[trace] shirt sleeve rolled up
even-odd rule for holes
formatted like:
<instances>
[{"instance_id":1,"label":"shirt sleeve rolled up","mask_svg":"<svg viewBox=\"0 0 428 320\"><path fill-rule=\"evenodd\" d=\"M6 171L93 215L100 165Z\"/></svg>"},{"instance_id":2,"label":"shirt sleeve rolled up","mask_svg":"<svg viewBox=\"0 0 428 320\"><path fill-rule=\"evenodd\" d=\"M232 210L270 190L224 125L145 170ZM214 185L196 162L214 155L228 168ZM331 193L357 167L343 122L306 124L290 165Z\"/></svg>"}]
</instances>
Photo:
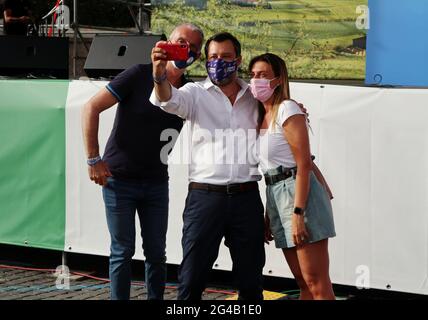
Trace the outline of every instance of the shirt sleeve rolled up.
<instances>
[{"instance_id":1,"label":"shirt sleeve rolled up","mask_svg":"<svg viewBox=\"0 0 428 320\"><path fill-rule=\"evenodd\" d=\"M193 83L188 83L179 89L171 86L171 97L169 101L162 102L157 98L154 88L150 98L150 102L154 105L160 107L165 111L169 113L177 115L184 119L191 119L193 115L195 102L196 90L196 85Z\"/></svg>"}]
</instances>

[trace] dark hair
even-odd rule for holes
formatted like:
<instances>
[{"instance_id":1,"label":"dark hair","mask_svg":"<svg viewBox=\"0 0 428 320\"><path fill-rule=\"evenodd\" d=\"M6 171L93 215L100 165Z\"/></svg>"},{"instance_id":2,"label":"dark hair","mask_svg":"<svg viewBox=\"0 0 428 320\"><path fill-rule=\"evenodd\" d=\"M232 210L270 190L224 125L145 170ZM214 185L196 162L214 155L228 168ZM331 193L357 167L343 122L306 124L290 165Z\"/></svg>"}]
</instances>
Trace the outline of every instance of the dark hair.
<instances>
[{"instance_id":1,"label":"dark hair","mask_svg":"<svg viewBox=\"0 0 428 320\"><path fill-rule=\"evenodd\" d=\"M235 50L236 55L238 58L241 54L241 45L237 38L235 37L231 34L227 32L222 32L214 35L209 38L206 42L204 49L205 55L208 60L208 49L211 42L211 41L220 42L224 42L228 40L232 42Z\"/></svg>"},{"instance_id":2,"label":"dark hair","mask_svg":"<svg viewBox=\"0 0 428 320\"><path fill-rule=\"evenodd\" d=\"M277 116L278 110L279 105L282 101L290 99L290 94L288 74L287 68L284 60L278 56L274 54L270 53L266 53L252 58L249 64L249 72L251 75L251 71L255 63L261 61L266 63L271 66L275 76L281 78L281 83L275 90L273 94L275 96L273 112L271 122L275 121ZM265 110L262 103L258 103L259 108L258 127L260 128L264 118L265 114Z\"/></svg>"}]
</instances>

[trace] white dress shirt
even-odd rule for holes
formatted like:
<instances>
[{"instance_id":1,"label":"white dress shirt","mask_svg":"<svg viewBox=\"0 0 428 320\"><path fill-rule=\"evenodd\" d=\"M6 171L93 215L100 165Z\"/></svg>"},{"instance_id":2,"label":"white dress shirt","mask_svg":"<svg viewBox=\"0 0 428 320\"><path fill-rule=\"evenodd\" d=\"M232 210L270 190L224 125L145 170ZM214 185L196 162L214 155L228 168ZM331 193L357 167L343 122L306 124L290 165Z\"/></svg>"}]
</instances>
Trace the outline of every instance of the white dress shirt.
<instances>
[{"instance_id":1,"label":"white dress shirt","mask_svg":"<svg viewBox=\"0 0 428 320\"><path fill-rule=\"evenodd\" d=\"M246 82L240 79L237 80L241 88L233 106L225 94L208 78L202 82L188 83L179 89L171 87L172 93L170 100L166 102L161 102L157 99L154 89L150 99L151 103L162 108L167 112L178 115L190 122L190 145L189 180L195 182L222 185L260 180L261 176L258 170L258 159L253 155L257 137L256 133L258 114L257 102L252 95Z\"/></svg>"}]
</instances>

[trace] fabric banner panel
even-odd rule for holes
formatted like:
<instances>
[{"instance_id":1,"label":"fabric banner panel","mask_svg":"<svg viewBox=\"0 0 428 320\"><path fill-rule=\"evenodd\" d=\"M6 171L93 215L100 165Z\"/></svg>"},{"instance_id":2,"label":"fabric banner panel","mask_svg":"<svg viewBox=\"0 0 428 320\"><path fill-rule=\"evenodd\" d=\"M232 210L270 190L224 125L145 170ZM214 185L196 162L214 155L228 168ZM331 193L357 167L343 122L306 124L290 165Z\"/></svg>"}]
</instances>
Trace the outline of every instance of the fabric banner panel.
<instances>
[{"instance_id":1,"label":"fabric banner panel","mask_svg":"<svg viewBox=\"0 0 428 320\"><path fill-rule=\"evenodd\" d=\"M110 248L110 238L107 225L101 187L89 179L82 134L81 119L81 111L86 102L100 90L106 86L108 82L104 81L76 81L70 83L69 92L67 100L66 115L66 183L67 187L66 202L66 221L65 244L64 251L69 252L86 253L105 256L109 256ZM112 128L116 111L116 105L100 113L99 128L99 138L100 154L102 155ZM134 259L144 260L142 249L141 231L137 213L136 215L136 247Z\"/></svg>"},{"instance_id":2,"label":"fabric banner panel","mask_svg":"<svg viewBox=\"0 0 428 320\"><path fill-rule=\"evenodd\" d=\"M334 194L333 206L337 236L329 241L331 280L337 284L424 294L428 294L428 137L426 102L428 98L428 89L392 89L291 83L292 97L305 105L308 110L313 131L310 135L312 151ZM84 104L107 83L99 81L9 81L0 81L0 236L0 243L23 245L89 254L108 255L110 242L101 188L89 180L81 132L81 110ZM179 264L182 257L181 242L183 210L187 193L188 172L186 155L189 139L188 124L186 124L171 154L169 219L167 239L167 263ZM271 243L266 249L265 275L280 277L292 277L281 251ZM113 125L115 106L100 114L99 141L101 155ZM222 243L214 269L231 270L232 266L228 248ZM136 259L144 260L138 218L136 214ZM265 185L260 181L260 191L264 201Z\"/></svg>"},{"instance_id":3,"label":"fabric banner panel","mask_svg":"<svg viewBox=\"0 0 428 320\"><path fill-rule=\"evenodd\" d=\"M426 174L428 167L428 131L425 120L428 116L426 105L428 90L418 89L383 89L337 86L325 86L323 102L325 110L322 117L314 120L320 127L319 141L320 145L318 163L331 186L335 198L332 202L333 206L337 235L330 243L331 277L335 283L388 290L428 294L427 274L428 270L428 182Z\"/></svg>"},{"instance_id":4,"label":"fabric banner panel","mask_svg":"<svg viewBox=\"0 0 428 320\"><path fill-rule=\"evenodd\" d=\"M401 89L399 90L383 90L381 96L382 104L373 105L372 137L371 142L371 208L372 236L370 242L372 286L380 288L388 288L395 291L404 291L428 294L428 134L427 120L428 116L428 90L422 90Z\"/></svg>"},{"instance_id":5,"label":"fabric banner panel","mask_svg":"<svg viewBox=\"0 0 428 320\"><path fill-rule=\"evenodd\" d=\"M414 0L410 1L398 0L369 0L370 24L368 31L367 44L366 84L428 87L428 63L427 59L428 53L428 39L426 35L428 32L428 2L425 0Z\"/></svg>"},{"instance_id":6,"label":"fabric banner panel","mask_svg":"<svg viewBox=\"0 0 428 320\"><path fill-rule=\"evenodd\" d=\"M5 80L0 82L0 182L0 243L11 244L62 250L64 246L65 217L65 105L68 89L68 81L49 81L37 80L33 81Z\"/></svg>"},{"instance_id":7,"label":"fabric banner panel","mask_svg":"<svg viewBox=\"0 0 428 320\"><path fill-rule=\"evenodd\" d=\"M65 251L81 253L87 253L108 256L110 241L107 225L101 187L89 179L82 134L81 113L84 104L109 82L102 81L72 81L70 84L66 110L66 182L67 186L66 205L66 218ZM106 143L113 125L116 108L115 106L100 113L99 136L100 154L103 155ZM136 258L141 256L140 250L136 250Z\"/></svg>"},{"instance_id":8,"label":"fabric banner panel","mask_svg":"<svg viewBox=\"0 0 428 320\"><path fill-rule=\"evenodd\" d=\"M428 98L428 91L421 89L386 89L297 83L291 83L292 97L305 105L310 115L310 121L313 132L310 136L312 153L331 187L334 195L333 205L337 236L329 241L332 281L338 284L428 294L427 274L428 262L428 204L426 195L428 191L428 181L425 174L428 164L428 130L425 124L428 115L425 102ZM107 83L72 81L67 104L67 216L66 251L108 255L110 241L107 229L100 187L88 179L80 126L80 111L84 103ZM187 178L186 151L188 147L188 125L185 125L171 154L169 224L167 238L167 263L179 264L182 257L181 243L182 215L187 192ZM270 244L266 249L265 275L281 277L292 277L281 251ZM114 107L101 114L99 136L102 153L114 120ZM213 269L231 270L232 265L227 247L222 243ZM141 237L137 236L135 259L144 259L141 248ZM264 183L260 181L260 191L264 201L265 191ZM138 220L135 233L139 234Z\"/></svg>"}]
</instances>

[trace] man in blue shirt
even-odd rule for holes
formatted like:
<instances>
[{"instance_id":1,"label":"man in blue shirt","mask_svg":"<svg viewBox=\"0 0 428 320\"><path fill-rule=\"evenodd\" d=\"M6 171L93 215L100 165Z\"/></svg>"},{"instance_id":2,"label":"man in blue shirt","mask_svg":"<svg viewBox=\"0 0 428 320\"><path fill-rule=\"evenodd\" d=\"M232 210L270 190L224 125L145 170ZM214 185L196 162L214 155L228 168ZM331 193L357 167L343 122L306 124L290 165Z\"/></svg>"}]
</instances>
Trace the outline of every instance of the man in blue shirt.
<instances>
[{"instance_id":1,"label":"man in blue shirt","mask_svg":"<svg viewBox=\"0 0 428 320\"><path fill-rule=\"evenodd\" d=\"M153 88L152 65L143 65L139 64L126 70L120 74L85 104L82 114L83 135L88 161L88 171L90 179L103 187L103 197L106 209L107 222L111 238L110 270L111 290L111 299L129 300L131 279L131 263L135 250L135 211L139 216L145 258L146 283L149 299L163 299L166 276L166 257L165 253L168 218L168 176L167 165L161 161L161 150L168 141L161 141L160 137L163 130L171 128L180 131L184 123L180 117L166 113L150 103L149 98ZM183 24L176 27L169 37L172 43L182 43L187 42L190 46L190 56L194 58L187 61L168 61L166 78L174 87L180 87L187 82L184 76L185 68L200 56L203 39L203 33L201 29L191 24ZM119 102L113 128L102 159L99 154L98 134L99 114Z\"/></svg>"}]
</instances>

